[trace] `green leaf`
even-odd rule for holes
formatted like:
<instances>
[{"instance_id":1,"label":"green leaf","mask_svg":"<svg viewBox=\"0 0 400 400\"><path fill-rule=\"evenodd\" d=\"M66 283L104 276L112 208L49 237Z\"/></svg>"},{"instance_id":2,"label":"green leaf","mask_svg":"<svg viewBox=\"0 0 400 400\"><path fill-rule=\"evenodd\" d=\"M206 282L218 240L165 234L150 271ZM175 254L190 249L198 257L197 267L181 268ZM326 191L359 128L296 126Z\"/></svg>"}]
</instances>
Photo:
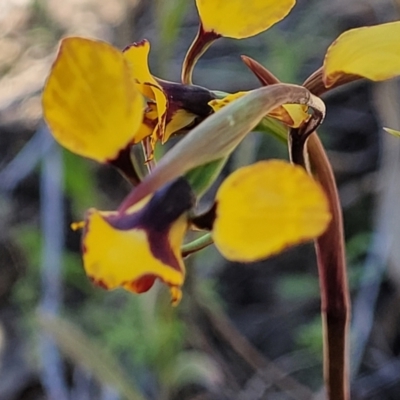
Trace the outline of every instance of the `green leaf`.
<instances>
[{"instance_id":1,"label":"green leaf","mask_svg":"<svg viewBox=\"0 0 400 400\"><path fill-rule=\"evenodd\" d=\"M185 177L191 186L194 192L198 198L202 196L210 187L214 182L225 164L227 160L227 157L223 158L195 168L189 171L185 175Z\"/></svg>"}]
</instances>

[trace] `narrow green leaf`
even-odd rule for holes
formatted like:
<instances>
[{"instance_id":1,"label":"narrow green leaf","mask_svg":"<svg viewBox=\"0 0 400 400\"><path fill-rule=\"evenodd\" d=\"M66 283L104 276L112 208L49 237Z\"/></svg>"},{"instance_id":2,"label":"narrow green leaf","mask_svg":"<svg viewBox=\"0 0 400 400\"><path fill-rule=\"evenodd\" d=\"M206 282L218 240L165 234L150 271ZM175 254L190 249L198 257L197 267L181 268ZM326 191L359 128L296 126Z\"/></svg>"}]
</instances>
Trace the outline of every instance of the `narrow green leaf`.
<instances>
[{"instance_id":1,"label":"narrow green leaf","mask_svg":"<svg viewBox=\"0 0 400 400\"><path fill-rule=\"evenodd\" d=\"M189 171L185 175L185 177L191 186L194 192L198 198L202 196L210 187L218 176L226 162L227 158L223 158L195 168Z\"/></svg>"}]
</instances>

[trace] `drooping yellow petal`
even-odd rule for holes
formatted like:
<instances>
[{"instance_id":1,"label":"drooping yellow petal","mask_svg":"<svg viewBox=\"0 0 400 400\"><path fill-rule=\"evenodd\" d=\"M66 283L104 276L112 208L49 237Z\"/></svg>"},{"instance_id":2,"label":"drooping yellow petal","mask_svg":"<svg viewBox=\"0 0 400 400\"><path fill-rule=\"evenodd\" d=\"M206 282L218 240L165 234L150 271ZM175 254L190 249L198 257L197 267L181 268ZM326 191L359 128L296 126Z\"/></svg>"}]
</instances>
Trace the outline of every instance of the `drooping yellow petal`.
<instances>
[{"instance_id":1,"label":"drooping yellow petal","mask_svg":"<svg viewBox=\"0 0 400 400\"><path fill-rule=\"evenodd\" d=\"M138 293L145 292L153 285L154 281L158 278L172 288L173 302L179 302L181 296L179 288L183 285L185 270L184 265L179 253L187 227L187 219L183 216L175 222L168 235L168 240L174 251L177 264L172 266L155 257L150 244L148 234L145 230L139 228L128 230L116 229L105 218L118 213L103 213L91 208L88 213L84 243L84 252L83 256L85 271L92 281L102 287L110 290L119 287Z\"/></svg>"},{"instance_id":2,"label":"drooping yellow petal","mask_svg":"<svg viewBox=\"0 0 400 400\"><path fill-rule=\"evenodd\" d=\"M342 34L329 48L325 57L324 66L324 82L326 87L331 87L344 75L356 75L376 81L389 79L400 74L400 21L375 26L359 28L350 30Z\"/></svg>"},{"instance_id":3,"label":"drooping yellow petal","mask_svg":"<svg viewBox=\"0 0 400 400\"><path fill-rule=\"evenodd\" d=\"M222 36L240 39L250 37L266 30L276 23L285 18L295 5L295 0L232 0L196 0L196 3L202 24L203 28L206 32L214 32Z\"/></svg>"},{"instance_id":4,"label":"drooping yellow petal","mask_svg":"<svg viewBox=\"0 0 400 400\"><path fill-rule=\"evenodd\" d=\"M164 137L166 115L168 104L167 98L161 86L151 74L148 65L148 57L150 50L150 44L147 40L143 40L137 43L134 43L123 51L124 56L133 69L135 80L141 93L148 98L155 101L157 109L158 119L158 123L155 129L159 138Z\"/></svg>"},{"instance_id":5,"label":"drooping yellow petal","mask_svg":"<svg viewBox=\"0 0 400 400\"><path fill-rule=\"evenodd\" d=\"M155 193L130 206L126 211L106 212L90 209L86 217L83 239L83 257L85 270L88 276L97 284L107 289L113 289L119 287L138 293L144 292L151 288L155 280L159 279L170 287L173 303L179 302L181 295L180 289L184 281L185 271L180 249L188 226L188 212L193 205L193 195L189 184L185 179L181 178L166 185Z\"/></svg>"},{"instance_id":6,"label":"drooping yellow petal","mask_svg":"<svg viewBox=\"0 0 400 400\"><path fill-rule=\"evenodd\" d=\"M216 197L216 219L213 226L213 236L216 246L227 259L248 262L259 260L279 252L290 246L315 238L322 234L327 227L330 220L330 213L327 199L321 187L300 167L278 160L260 162L237 170L224 181L219 190Z\"/></svg>"},{"instance_id":7,"label":"drooping yellow petal","mask_svg":"<svg viewBox=\"0 0 400 400\"><path fill-rule=\"evenodd\" d=\"M58 54L50 73L43 92L43 109L44 117L53 135L58 142L72 152L102 162L113 160L117 157L119 152L135 139L135 135L142 121L144 106L143 98L137 89L133 79L133 72L121 52L104 42L77 37L72 37L62 40Z\"/></svg>"},{"instance_id":8,"label":"drooping yellow petal","mask_svg":"<svg viewBox=\"0 0 400 400\"><path fill-rule=\"evenodd\" d=\"M267 116L272 117L282 122L288 126L295 128L299 127L302 123L308 120L310 116L307 112L307 107L305 106L294 104L288 104L277 108L272 111ZM236 100L244 95L249 92L238 92L236 93L227 95L227 96L221 99L214 99L209 103L215 113L230 103Z\"/></svg>"}]
</instances>

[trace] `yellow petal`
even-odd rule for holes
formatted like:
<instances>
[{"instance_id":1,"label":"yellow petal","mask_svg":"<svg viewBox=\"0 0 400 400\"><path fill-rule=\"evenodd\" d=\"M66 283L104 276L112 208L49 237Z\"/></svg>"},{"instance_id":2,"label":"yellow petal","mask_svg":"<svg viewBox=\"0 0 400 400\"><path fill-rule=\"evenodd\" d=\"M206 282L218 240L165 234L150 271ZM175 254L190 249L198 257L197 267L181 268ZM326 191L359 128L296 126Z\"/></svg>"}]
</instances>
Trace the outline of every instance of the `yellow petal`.
<instances>
[{"instance_id":1,"label":"yellow petal","mask_svg":"<svg viewBox=\"0 0 400 400\"><path fill-rule=\"evenodd\" d=\"M288 126L295 128L299 127L310 118L310 114L307 113L308 107L306 106L295 104L288 104L274 110L276 112L277 110L283 113L282 114L278 114L275 118L283 122ZM273 117L272 113L268 114ZM284 111L286 112L282 112L282 108ZM289 118L286 117L289 116Z\"/></svg>"},{"instance_id":2,"label":"yellow petal","mask_svg":"<svg viewBox=\"0 0 400 400\"><path fill-rule=\"evenodd\" d=\"M187 226L187 221L185 217L178 219L169 232L168 240L173 249L177 264L172 266L154 256L149 241L147 232L142 229L120 230L112 226L105 218L118 213L103 213L91 208L88 213L86 224L86 231L84 239L84 252L83 256L85 271L92 281L103 288L111 290L120 287L138 293L146 292L153 284L156 278L160 279L171 288L171 294L173 294L173 303L180 300L180 288L183 283L186 269L180 256L180 249Z\"/></svg>"},{"instance_id":3,"label":"yellow petal","mask_svg":"<svg viewBox=\"0 0 400 400\"><path fill-rule=\"evenodd\" d=\"M294 104L289 104L282 106L275 109L272 112L268 113L268 116L272 117L282 122L288 126L296 128L300 126L304 122L308 120L310 116L307 112L307 107L305 106ZM209 102L209 104L215 112L221 109L230 103L236 100L244 95L249 92L239 92L228 95L222 99L215 99Z\"/></svg>"},{"instance_id":4,"label":"yellow petal","mask_svg":"<svg viewBox=\"0 0 400 400\"><path fill-rule=\"evenodd\" d=\"M120 151L126 148L129 143L133 141L142 120L144 105L143 99L135 85L131 68L126 62L121 52L106 43L77 37L72 37L62 40L59 51L45 86L43 94L43 113L53 135L58 142L69 150L73 152L100 162L104 162L115 159Z\"/></svg>"},{"instance_id":5,"label":"yellow petal","mask_svg":"<svg viewBox=\"0 0 400 400\"><path fill-rule=\"evenodd\" d=\"M342 34L329 48L325 57L324 66L324 82L326 87L330 87L344 75L356 75L376 81L389 79L400 74L400 22L394 22L385 24L368 27L359 28L350 30Z\"/></svg>"},{"instance_id":6,"label":"yellow petal","mask_svg":"<svg viewBox=\"0 0 400 400\"><path fill-rule=\"evenodd\" d=\"M240 39L253 36L267 29L287 16L295 4L295 0L228 0L196 0L197 7L204 30L208 32L212 31L222 36Z\"/></svg>"},{"instance_id":7,"label":"yellow petal","mask_svg":"<svg viewBox=\"0 0 400 400\"><path fill-rule=\"evenodd\" d=\"M184 281L185 271L180 249L188 226L188 218L187 213L193 205L192 193L189 184L182 178L168 184L154 194L147 197L131 206L126 212L101 212L95 209L89 210L86 218L83 239L83 256L85 271L92 281L106 289L113 289L120 287L138 293L146 291L152 286L155 280L159 279L170 287L173 303L177 303L181 298L180 289Z\"/></svg>"},{"instance_id":8,"label":"yellow petal","mask_svg":"<svg viewBox=\"0 0 400 400\"><path fill-rule=\"evenodd\" d=\"M189 112L183 109L177 109L171 117L170 121L167 122L166 127L165 134L162 141L164 143L175 133L188 126L196 119L196 115Z\"/></svg>"},{"instance_id":9,"label":"yellow petal","mask_svg":"<svg viewBox=\"0 0 400 400\"><path fill-rule=\"evenodd\" d=\"M124 56L133 69L134 73L134 77L139 89L143 95L150 99L155 101L157 108L158 120L158 124L155 129L159 138L164 136L166 112L167 111L168 103L167 98L161 86L151 74L148 65L148 57L150 50L150 44L147 40L143 40L140 42L134 43L123 51Z\"/></svg>"},{"instance_id":10,"label":"yellow petal","mask_svg":"<svg viewBox=\"0 0 400 400\"><path fill-rule=\"evenodd\" d=\"M232 174L223 182L216 196L216 219L213 226L213 236L216 246L227 259L247 262L259 260L279 252L290 246L315 238L322 234L327 227L330 220L330 213L327 199L321 187L300 167L278 160L259 162L250 166L239 169Z\"/></svg>"}]
</instances>

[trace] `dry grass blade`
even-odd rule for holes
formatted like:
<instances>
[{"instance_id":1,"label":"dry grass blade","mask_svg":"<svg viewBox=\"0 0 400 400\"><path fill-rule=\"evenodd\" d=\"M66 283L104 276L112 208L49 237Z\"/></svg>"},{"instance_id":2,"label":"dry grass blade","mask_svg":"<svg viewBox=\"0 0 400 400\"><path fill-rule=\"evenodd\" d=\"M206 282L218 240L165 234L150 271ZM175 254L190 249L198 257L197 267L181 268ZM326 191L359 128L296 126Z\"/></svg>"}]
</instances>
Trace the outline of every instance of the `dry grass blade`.
<instances>
[{"instance_id":1,"label":"dry grass blade","mask_svg":"<svg viewBox=\"0 0 400 400\"><path fill-rule=\"evenodd\" d=\"M99 382L105 382L116 388L119 393L125 398L129 400L147 400L134 386L132 382L118 364L116 360L109 354L98 344L88 337L73 324L61 318L40 314L39 317L39 322L43 329L52 337L66 357L90 371Z\"/></svg>"}]
</instances>

